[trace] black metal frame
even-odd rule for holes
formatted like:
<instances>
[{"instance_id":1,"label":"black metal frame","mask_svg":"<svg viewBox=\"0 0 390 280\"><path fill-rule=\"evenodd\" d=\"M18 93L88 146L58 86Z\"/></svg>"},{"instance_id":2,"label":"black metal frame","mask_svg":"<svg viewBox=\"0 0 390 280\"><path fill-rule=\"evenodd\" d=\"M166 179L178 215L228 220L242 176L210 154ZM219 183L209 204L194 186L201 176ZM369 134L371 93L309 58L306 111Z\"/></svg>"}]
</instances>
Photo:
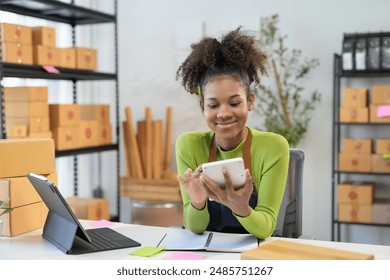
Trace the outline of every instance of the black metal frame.
<instances>
[{"instance_id":1,"label":"black metal frame","mask_svg":"<svg viewBox=\"0 0 390 280\"><path fill-rule=\"evenodd\" d=\"M72 29L72 44L76 47L76 40L75 29L76 25L106 23L113 23L115 30L114 38L115 50L115 73L108 73L71 69L57 67L60 73L56 74L46 72L41 66L18 64L2 62L0 58L0 139L6 138L4 119L3 88L1 82L3 77L31 78L38 79L68 80L73 82L73 102L77 104L77 94L76 82L82 81L112 80L116 82L115 96L116 122L115 130L117 142L116 144L60 151L55 152L56 157L74 156L74 194L78 195L78 164L77 155L94 153L108 151L117 151L117 216L110 217L113 221L119 221L120 211L120 142L119 107L118 58L117 9L117 0L114 0L114 15L104 13L90 9L75 5L73 0L70 4L54 0L0 0L0 10L6 11L14 13L63 23L71 25Z\"/></svg>"},{"instance_id":2,"label":"black metal frame","mask_svg":"<svg viewBox=\"0 0 390 280\"><path fill-rule=\"evenodd\" d=\"M340 143L341 127L371 126L385 126L390 127L390 124L386 123L347 123L339 122L340 95L341 83L341 79L346 78L360 78L381 77L390 78L390 71L373 71L369 70L365 71L360 70L356 71L342 71L342 59L340 55L336 54L334 55L333 98L333 111L332 134L332 199L332 211L331 209L332 216L331 235L332 241L341 241L340 239L341 232L340 225L355 225L370 226L389 227L390 224L361 223L349 222L340 222L337 218L337 186L340 181L340 176L344 174L348 174L352 175L355 174L371 176L390 176L390 173L357 172L350 172L338 171L338 155L340 152Z\"/></svg>"}]
</instances>

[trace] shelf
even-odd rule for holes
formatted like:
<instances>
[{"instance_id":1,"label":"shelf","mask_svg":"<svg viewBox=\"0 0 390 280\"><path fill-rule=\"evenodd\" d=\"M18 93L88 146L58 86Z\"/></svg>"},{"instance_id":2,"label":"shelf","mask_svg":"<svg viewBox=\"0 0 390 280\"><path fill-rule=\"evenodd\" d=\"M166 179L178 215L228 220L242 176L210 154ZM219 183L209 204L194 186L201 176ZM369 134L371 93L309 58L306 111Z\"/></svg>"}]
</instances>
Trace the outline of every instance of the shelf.
<instances>
[{"instance_id":1,"label":"shelf","mask_svg":"<svg viewBox=\"0 0 390 280\"><path fill-rule=\"evenodd\" d=\"M18 64L4 62L0 62L0 69L2 69L2 74L0 71L0 76L7 77L43 79L68 80L72 81L79 80L115 80L117 77L117 75L113 73L105 73L92 71L64 68L56 67L60 72L59 74L49 73L40 66L36 65Z\"/></svg>"},{"instance_id":2,"label":"shelf","mask_svg":"<svg viewBox=\"0 0 390 280\"><path fill-rule=\"evenodd\" d=\"M55 155L58 159L58 157L72 156L84 154L89 154L91 153L109 151L118 150L118 144L112 144L110 145L98 146L94 147L90 147L75 149L69 150L57 151L56 150Z\"/></svg>"},{"instance_id":3,"label":"shelf","mask_svg":"<svg viewBox=\"0 0 390 280\"><path fill-rule=\"evenodd\" d=\"M344 222L344 221L342 222L335 220L332 222L339 224L357 225L369 226L373 226L388 227L390 226L390 224L386 224L372 223L367 223L351 222Z\"/></svg>"},{"instance_id":4,"label":"shelf","mask_svg":"<svg viewBox=\"0 0 390 280\"><path fill-rule=\"evenodd\" d=\"M93 10L79 6L58 1L52 0L1 0L0 9L5 11L28 16L69 24L73 26L85 24L116 22L116 16Z\"/></svg>"},{"instance_id":5,"label":"shelf","mask_svg":"<svg viewBox=\"0 0 390 280\"><path fill-rule=\"evenodd\" d=\"M355 78L371 78L390 77L390 69L382 69L384 70L379 70L353 71L343 71L340 73L340 77Z\"/></svg>"},{"instance_id":6,"label":"shelf","mask_svg":"<svg viewBox=\"0 0 390 280\"><path fill-rule=\"evenodd\" d=\"M364 175L368 175L385 176L390 176L390 173L382 173L366 172L360 172L344 171L340 171L336 170L332 172L335 172L333 173L340 174L351 174Z\"/></svg>"},{"instance_id":7,"label":"shelf","mask_svg":"<svg viewBox=\"0 0 390 280\"><path fill-rule=\"evenodd\" d=\"M334 125L338 125L355 126L390 126L390 123L356 123L340 122L335 122Z\"/></svg>"}]
</instances>

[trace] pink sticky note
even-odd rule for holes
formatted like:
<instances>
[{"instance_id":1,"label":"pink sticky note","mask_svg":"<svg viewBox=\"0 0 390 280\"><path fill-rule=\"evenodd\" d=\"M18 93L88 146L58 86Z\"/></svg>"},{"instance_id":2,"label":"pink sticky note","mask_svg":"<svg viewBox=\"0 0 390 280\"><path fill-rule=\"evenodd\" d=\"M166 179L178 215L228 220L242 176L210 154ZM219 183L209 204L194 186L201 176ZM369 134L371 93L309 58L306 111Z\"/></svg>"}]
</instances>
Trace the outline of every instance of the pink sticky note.
<instances>
[{"instance_id":1,"label":"pink sticky note","mask_svg":"<svg viewBox=\"0 0 390 280\"><path fill-rule=\"evenodd\" d=\"M377 114L376 114L378 118L387 117L389 117L390 115L390 105L381 105L377 107Z\"/></svg>"},{"instance_id":2,"label":"pink sticky note","mask_svg":"<svg viewBox=\"0 0 390 280\"><path fill-rule=\"evenodd\" d=\"M46 71L50 73L54 73L56 74L60 73L58 69L57 70L54 66L48 65L43 65L42 68L46 70Z\"/></svg>"},{"instance_id":3,"label":"pink sticky note","mask_svg":"<svg viewBox=\"0 0 390 280\"><path fill-rule=\"evenodd\" d=\"M112 226L113 224L113 223L107 220L98 220L100 221L95 221L90 224L94 227L105 227Z\"/></svg>"},{"instance_id":4,"label":"pink sticky note","mask_svg":"<svg viewBox=\"0 0 390 280\"><path fill-rule=\"evenodd\" d=\"M200 260L206 258L206 256L204 255L188 252L175 252L163 257L163 259L170 260Z\"/></svg>"}]
</instances>

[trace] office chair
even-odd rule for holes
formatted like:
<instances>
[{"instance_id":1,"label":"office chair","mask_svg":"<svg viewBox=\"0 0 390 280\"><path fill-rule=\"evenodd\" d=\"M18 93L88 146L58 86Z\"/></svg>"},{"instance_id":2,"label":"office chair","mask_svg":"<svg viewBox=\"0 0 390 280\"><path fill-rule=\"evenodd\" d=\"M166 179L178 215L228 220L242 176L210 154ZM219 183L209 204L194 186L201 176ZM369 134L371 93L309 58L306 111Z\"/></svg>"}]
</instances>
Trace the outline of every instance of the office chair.
<instances>
[{"instance_id":1,"label":"office chair","mask_svg":"<svg viewBox=\"0 0 390 280\"><path fill-rule=\"evenodd\" d=\"M293 238L299 238L302 234L302 200L303 178L304 154L302 150L290 148L290 160L285 190L277 221L276 229L273 236L279 236Z\"/></svg>"}]
</instances>

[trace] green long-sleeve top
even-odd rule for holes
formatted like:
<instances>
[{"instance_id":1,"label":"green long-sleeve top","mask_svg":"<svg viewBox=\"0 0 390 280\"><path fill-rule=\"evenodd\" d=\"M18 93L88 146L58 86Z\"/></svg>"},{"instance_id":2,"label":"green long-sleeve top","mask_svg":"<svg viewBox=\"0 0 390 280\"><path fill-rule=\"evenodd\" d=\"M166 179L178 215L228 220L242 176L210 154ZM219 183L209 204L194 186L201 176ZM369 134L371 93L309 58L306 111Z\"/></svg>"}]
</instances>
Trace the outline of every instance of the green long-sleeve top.
<instances>
[{"instance_id":1,"label":"green long-sleeve top","mask_svg":"<svg viewBox=\"0 0 390 280\"><path fill-rule=\"evenodd\" d=\"M264 239L270 236L273 232L276 226L277 218L284 192L287 177L289 160L289 145L285 138L280 135L268 132L264 132L249 128L252 138L252 143L250 151L251 157L252 174L258 195L257 204L255 209L251 209L251 213L245 217L235 216L241 225L251 234L260 239ZM190 167L193 171L199 166L208 161L209 151L214 132L210 131L196 131L194 132L186 132L180 135L176 142L176 157L178 172L185 179L184 173ZM202 233L207 228L210 218L207 205L201 210L194 208L191 204L189 195L182 185L181 189L184 211L184 222L186 227L195 233ZM245 140L243 140L234 150L224 151L218 147L217 160L221 160L238 157L242 157L242 151Z\"/></svg>"}]
</instances>

